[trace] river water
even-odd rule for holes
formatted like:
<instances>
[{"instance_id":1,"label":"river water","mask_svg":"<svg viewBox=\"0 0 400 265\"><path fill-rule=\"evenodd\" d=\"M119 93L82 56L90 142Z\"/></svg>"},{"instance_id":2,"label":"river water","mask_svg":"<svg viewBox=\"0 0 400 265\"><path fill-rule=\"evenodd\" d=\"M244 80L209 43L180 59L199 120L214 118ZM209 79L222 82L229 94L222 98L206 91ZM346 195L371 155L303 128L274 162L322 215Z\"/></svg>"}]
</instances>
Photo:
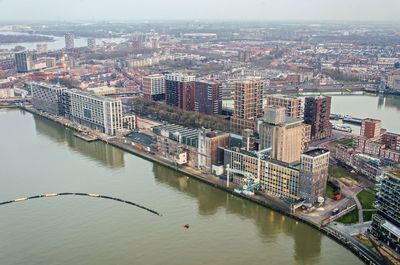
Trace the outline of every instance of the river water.
<instances>
[{"instance_id":1,"label":"river water","mask_svg":"<svg viewBox=\"0 0 400 265\"><path fill-rule=\"evenodd\" d=\"M55 197L32 200L0 206L0 264L10 265L35 264L192 264L362 264L358 258L342 246L310 227L250 202L236 197L159 165L142 159L101 142L87 143L73 136L71 131L55 123L18 110L4 110L0 111L0 178L0 202L43 193L78 192L102 194L136 202L162 213L161 217L129 205L99 198L72 196ZM191 225L188 230L182 226L187 223Z\"/></svg>"},{"instance_id":2,"label":"river water","mask_svg":"<svg viewBox=\"0 0 400 265\"><path fill-rule=\"evenodd\" d=\"M382 128L384 128L391 132L400 134L400 96L390 95L368 95L360 93L341 95L338 93L332 93L330 94L325 94L332 97L331 104L331 113L346 115L350 115L357 118L372 118L382 120ZM350 124L346 124L353 128L353 133L359 134L360 126ZM222 105L233 108L233 100L224 100ZM343 123L340 121L330 121L333 123ZM304 104L304 95L299 97L301 97ZM263 103L266 104L266 99ZM309 95L316 95L310 93Z\"/></svg>"},{"instance_id":3,"label":"river water","mask_svg":"<svg viewBox=\"0 0 400 265\"><path fill-rule=\"evenodd\" d=\"M32 42L16 43L0 43L0 49L12 49L19 45L24 47L29 50L36 50L37 44L42 43L46 43L48 46L48 50L57 50L65 48L65 38L57 36L44 35L42 36L52 37L55 41ZM124 38L96 38L96 44L100 46L103 41L107 43L121 43L127 40ZM88 38L74 38L74 47L76 48L83 47L87 47L87 42ZM11 31L0 31L0 34L9 35L30 35L27 33L15 32ZM34 34L37 35L41 34Z\"/></svg>"}]
</instances>

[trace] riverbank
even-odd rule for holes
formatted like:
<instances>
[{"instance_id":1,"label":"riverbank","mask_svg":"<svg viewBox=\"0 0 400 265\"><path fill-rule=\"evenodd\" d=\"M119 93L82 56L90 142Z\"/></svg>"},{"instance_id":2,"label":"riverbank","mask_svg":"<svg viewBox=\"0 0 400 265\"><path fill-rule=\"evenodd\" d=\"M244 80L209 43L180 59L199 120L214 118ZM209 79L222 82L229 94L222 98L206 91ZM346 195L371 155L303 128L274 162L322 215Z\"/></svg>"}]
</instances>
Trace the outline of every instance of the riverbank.
<instances>
[{"instance_id":1,"label":"riverbank","mask_svg":"<svg viewBox=\"0 0 400 265\"><path fill-rule=\"evenodd\" d=\"M368 262L372 260L361 249L350 240L336 231L329 228L323 227L311 217L307 219L297 214L290 213L290 208L287 204L280 200L271 196L257 194L253 196L246 196L232 192L238 186L230 182L230 187L226 187L226 182L212 175L204 174L197 170L187 167L177 167L162 157L148 153L148 152L135 149L133 146L123 142L123 138L111 137L101 133L95 132L91 132L100 138L98 139L127 152L169 168L217 188L225 191L231 194L253 202L268 208L309 225L341 244L350 250L363 261ZM31 113L56 122L71 129L78 130L73 126L71 122L61 117L56 117L36 110L31 107L26 106L20 108ZM89 129L83 126L82 126L85 131Z\"/></svg>"}]
</instances>

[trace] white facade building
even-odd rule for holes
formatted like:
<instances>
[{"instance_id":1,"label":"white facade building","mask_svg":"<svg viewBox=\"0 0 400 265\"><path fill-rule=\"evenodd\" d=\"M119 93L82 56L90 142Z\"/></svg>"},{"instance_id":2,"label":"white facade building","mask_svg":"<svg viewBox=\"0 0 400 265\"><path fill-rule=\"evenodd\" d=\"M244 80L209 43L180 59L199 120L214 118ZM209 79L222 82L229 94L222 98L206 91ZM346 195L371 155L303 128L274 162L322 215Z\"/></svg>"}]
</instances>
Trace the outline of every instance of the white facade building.
<instances>
[{"instance_id":1,"label":"white facade building","mask_svg":"<svg viewBox=\"0 0 400 265\"><path fill-rule=\"evenodd\" d=\"M100 96L74 89L65 91L64 101L65 111L65 116L69 119L97 130L110 135L115 135L123 128L122 113L122 105L121 100L118 100Z\"/></svg>"}]
</instances>

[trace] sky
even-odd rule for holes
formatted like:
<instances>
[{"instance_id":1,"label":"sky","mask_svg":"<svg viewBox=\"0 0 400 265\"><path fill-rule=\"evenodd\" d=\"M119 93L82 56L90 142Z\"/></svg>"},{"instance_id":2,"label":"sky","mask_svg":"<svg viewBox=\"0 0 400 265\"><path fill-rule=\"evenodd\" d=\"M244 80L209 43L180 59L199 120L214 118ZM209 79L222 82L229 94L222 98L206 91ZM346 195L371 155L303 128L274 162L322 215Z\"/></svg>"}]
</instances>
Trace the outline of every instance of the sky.
<instances>
[{"instance_id":1,"label":"sky","mask_svg":"<svg viewBox=\"0 0 400 265\"><path fill-rule=\"evenodd\" d=\"M253 21L257 20L272 21L329 21L333 20L340 21L400 21L400 0L140 0L43 0L0 0L0 21L91 21L95 20L102 21L174 20L218 20Z\"/></svg>"}]
</instances>

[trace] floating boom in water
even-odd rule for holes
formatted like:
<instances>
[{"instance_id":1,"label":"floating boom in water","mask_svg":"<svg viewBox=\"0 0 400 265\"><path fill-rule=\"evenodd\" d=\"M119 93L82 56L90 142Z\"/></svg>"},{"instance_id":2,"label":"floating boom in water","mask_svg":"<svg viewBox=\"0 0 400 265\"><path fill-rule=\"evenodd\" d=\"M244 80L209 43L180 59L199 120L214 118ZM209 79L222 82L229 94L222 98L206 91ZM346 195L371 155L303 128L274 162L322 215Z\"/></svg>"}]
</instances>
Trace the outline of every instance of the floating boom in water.
<instances>
[{"instance_id":1,"label":"floating boom in water","mask_svg":"<svg viewBox=\"0 0 400 265\"><path fill-rule=\"evenodd\" d=\"M151 213L161 216L161 214L151 209L133 202L124 200L117 198L102 195L89 193L91 194L83 193L71 193L66 192L62 193L58 193L46 194L31 196L8 201L0 202L0 206L12 203L20 202L32 199L45 198L49 197L62 196L70 195L81 196L86 196L100 198L118 201L124 203L135 206L139 208L143 209Z\"/></svg>"}]
</instances>

